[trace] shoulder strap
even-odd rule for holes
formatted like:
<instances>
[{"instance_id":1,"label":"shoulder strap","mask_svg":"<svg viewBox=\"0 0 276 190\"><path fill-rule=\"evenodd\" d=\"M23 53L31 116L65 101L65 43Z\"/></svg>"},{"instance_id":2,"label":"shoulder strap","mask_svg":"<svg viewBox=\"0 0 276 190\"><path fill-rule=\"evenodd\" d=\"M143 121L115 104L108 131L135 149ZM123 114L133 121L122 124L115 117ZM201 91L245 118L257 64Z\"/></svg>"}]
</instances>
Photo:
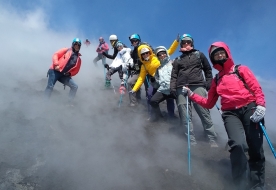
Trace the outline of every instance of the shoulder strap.
<instances>
[{"instance_id":1,"label":"shoulder strap","mask_svg":"<svg viewBox=\"0 0 276 190\"><path fill-rule=\"evenodd\" d=\"M250 89L245 81L241 76L239 72L238 67L241 65L239 64L240 65L236 65L234 66L234 70L233 74L237 74L236 75L243 83L246 89L254 96L254 94L252 90Z\"/></svg>"},{"instance_id":2,"label":"shoulder strap","mask_svg":"<svg viewBox=\"0 0 276 190\"><path fill-rule=\"evenodd\" d=\"M219 73L218 72L215 76L215 82L217 86L219 78Z\"/></svg>"}]
</instances>

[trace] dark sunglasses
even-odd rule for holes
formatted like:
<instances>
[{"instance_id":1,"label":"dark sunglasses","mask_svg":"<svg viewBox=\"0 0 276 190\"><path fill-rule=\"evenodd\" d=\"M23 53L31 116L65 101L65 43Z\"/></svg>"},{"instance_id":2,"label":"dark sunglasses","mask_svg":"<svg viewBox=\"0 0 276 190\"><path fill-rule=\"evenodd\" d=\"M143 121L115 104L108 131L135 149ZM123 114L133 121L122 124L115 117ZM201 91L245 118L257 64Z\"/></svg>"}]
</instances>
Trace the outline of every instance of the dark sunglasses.
<instances>
[{"instance_id":1,"label":"dark sunglasses","mask_svg":"<svg viewBox=\"0 0 276 190\"><path fill-rule=\"evenodd\" d=\"M182 39L181 44L191 44L193 42L189 40L183 40Z\"/></svg>"},{"instance_id":2,"label":"dark sunglasses","mask_svg":"<svg viewBox=\"0 0 276 190\"><path fill-rule=\"evenodd\" d=\"M139 41L137 40L131 40L131 43L135 43Z\"/></svg>"},{"instance_id":3,"label":"dark sunglasses","mask_svg":"<svg viewBox=\"0 0 276 190\"><path fill-rule=\"evenodd\" d=\"M77 42L76 42L72 45L76 45L81 46L81 44Z\"/></svg>"},{"instance_id":4,"label":"dark sunglasses","mask_svg":"<svg viewBox=\"0 0 276 190\"><path fill-rule=\"evenodd\" d=\"M143 53L141 54L142 56L150 53L148 52Z\"/></svg>"},{"instance_id":5,"label":"dark sunglasses","mask_svg":"<svg viewBox=\"0 0 276 190\"><path fill-rule=\"evenodd\" d=\"M158 53L157 56L159 57L163 55L166 55L166 52L164 51L162 51Z\"/></svg>"}]
</instances>

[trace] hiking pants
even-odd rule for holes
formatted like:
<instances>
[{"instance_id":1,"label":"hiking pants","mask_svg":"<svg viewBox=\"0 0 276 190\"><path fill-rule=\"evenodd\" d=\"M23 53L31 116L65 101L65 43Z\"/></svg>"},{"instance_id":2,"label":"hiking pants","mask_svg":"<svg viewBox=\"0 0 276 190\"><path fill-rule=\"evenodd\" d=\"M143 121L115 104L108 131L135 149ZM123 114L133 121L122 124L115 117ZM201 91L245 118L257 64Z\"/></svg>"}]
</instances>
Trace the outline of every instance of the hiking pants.
<instances>
[{"instance_id":1,"label":"hiking pants","mask_svg":"<svg viewBox=\"0 0 276 190\"><path fill-rule=\"evenodd\" d=\"M137 104L137 98L138 100L141 99L141 93L140 88L137 92L133 93L129 93L129 95L130 103L135 104ZM134 86L138 78L139 74L131 74L128 79L127 84L128 82L128 89L131 90ZM129 72L130 74L130 71Z\"/></svg>"},{"instance_id":2,"label":"hiking pants","mask_svg":"<svg viewBox=\"0 0 276 190\"><path fill-rule=\"evenodd\" d=\"M202 125L205 133L209 139L209 140L213 140L215 139L217 135L216 135L214 127L209 110L195 103L193 103L194 108L201 120ZM177 104L181 123L181 127L184 126L184 130L187 135L187 126L188 128L187 122L186 95L185 97L182 93L182 87L181 87L177 89ZM191 139L195 139L195 135L193 131L192 116L192 110L191 101L189 98L188 106L189 106L188 110L189 118L189 123ZM190 90L199 95L203 97L207 97L207 92L203 86L189 86Z\"/></svg>"},{"instance_id":3,"label":"hiking pants","mask_svg":"<svg viewBox=\"0 0 276 190\"><path fill-rule=\"evenodd\" d=\"M49 69L47 74L48 78L48 83L46 88L44 94L47 98L50 98L52 92L55 84L57 80L58 81L61 82L61 83L70 87L69 95L69 99L71 100L75 97L78 87L76 83L74 82L72 78L68 76L64 76L64 74L58 71L51 69Z\"/></svg>"},{"instance_id":4,"label":"hiking pants","mask_svg":"<svg viewBox=\"0 0 276 190\"><path fill-rule=\"evenodd\" d=\"M251 103L239 109L228 111L223 111L222 115L225 127L228 137L228 144L230 148L230 157L232 169L232 175L234 182L237 186L245 186L247 182L246 181L246 176L247 164L248 162L250 176L249 177L249 187L251 188L255 186L262 187L264 186L265 176L265 160L263 146L263 133L261 128L258 123L253 123L250 119L250 117L253 113L252 107L256 107L256 103ZM249 159L248 161L245 152L248 151ZM260 121L264 124L264 120Z\"/></svg>"},{"instance_id":5,"label":"hiking pants","mask_svg":"<svg viewBox=\"0 0 276 190\"><path fill-rule=\"evenodd\" d=\"M106 74L106 80L110 81L111 80L111 76L115 73L118 72L119 77L121 80L121 84L124 84L124 74L122 70L122 65L119 65L121 66L114 68L116 67L110 67Z\"/></svg>"},{"instance_id":6,"label":"hiking pants","mask_svg":"<svg viewBox=\"0 0 276 190\"><path fill-rule=\"evenodd\" d=\"M102 60L102 63L103 65L106 64L106 57L104 55L100 54L98 54L98 56L94 58L93 63L96 65L99 60Z\"/></svg>"}]
</instances>

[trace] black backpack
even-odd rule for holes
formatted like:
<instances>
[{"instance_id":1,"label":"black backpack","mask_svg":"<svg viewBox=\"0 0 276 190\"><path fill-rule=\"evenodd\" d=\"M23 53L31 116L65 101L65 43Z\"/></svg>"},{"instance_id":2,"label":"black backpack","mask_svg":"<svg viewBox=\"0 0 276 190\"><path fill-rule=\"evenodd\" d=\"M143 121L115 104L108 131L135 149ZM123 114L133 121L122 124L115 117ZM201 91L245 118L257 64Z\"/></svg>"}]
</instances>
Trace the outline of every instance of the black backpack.
<instances>
[{"instance_id":1,"label":"black backpack","mask_svg":"<svg viewBox=\"0 0 276 190\"><path fill-rule=\"evenodd\" d=\"M239 72L238 67L241 65L239 64L240 65L235 65L234 67L234 71L231 73L229 74L235 74L243 83L246 89L253 95L254 95L253 91L249 88L245 81L241 76ZM216 85L218 84L219 76L219 74L216 74L215 77L215 81Z\"/></svg>"}]
</instances>

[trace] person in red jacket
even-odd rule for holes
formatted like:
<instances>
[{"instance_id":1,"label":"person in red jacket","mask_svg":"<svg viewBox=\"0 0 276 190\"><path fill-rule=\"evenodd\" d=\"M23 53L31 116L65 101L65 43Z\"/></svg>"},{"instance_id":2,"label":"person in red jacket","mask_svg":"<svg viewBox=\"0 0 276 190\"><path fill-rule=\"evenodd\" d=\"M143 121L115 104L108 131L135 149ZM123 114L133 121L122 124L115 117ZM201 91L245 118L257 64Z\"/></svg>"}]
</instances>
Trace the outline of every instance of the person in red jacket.
<instances>
[{"instance_id":1,"label":"person in red jacket","mask_svg":"<svg viewBox=\"0 0 276 190\"><path fill-rule=\"evenodd\" d=\"M264 125L265 105L265 101L264 94L260 85L251 70L246 66L240 65L235 73L235 66L231 55L230 50L226 44L222 42L214 42L209 49L209 56L214 68L220 71L212 81L211 86L207 98L202 97L194 93L187 87L183 87L183 93L188 95L191 100L210 110L215 105L219 97L221 97L221 104L222 116L228 137L228 144L230 148L230 157L232 168L232 174L233 180L238 189L264 189L265 171L265 159L263 147L263 133L259 123L261 121ZM247 163L249 167L250 181L246 181L247 175L246 177ZM249 160L247 159L246 152L248 152Z\"/></svg>"},{"instance_id":2,"label":"person in red jacket","mask_svg":"<svg viewBox=\"0 0 276 190\"><path fill-rule=\"evenodd\" d=\"M81 55L79 51L81 47L81 40L78 38L74 38L72 44L71 48L63 48L54 53L53 58L53 62L50 67L47 74L48 78L48 82L47 86L45 90L45 97L50 98L52 92L55 84L57 80L61 83L70 87L69 98L71 100L74 98L78 88L77 84L73 81L72 76L74 76L79 72L81 65L81 61L80 57Z\"/></svg>"}]
</instances>

